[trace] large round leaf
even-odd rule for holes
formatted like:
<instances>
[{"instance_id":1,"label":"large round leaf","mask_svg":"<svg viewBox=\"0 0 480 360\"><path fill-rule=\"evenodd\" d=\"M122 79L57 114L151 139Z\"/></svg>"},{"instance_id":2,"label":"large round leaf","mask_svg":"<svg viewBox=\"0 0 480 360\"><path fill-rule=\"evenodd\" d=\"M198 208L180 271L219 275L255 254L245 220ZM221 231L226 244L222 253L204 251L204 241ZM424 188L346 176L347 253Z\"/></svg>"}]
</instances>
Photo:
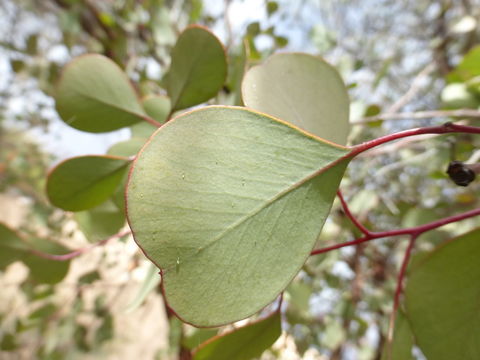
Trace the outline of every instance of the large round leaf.
<instances>
[{"instance_id":1,"label":"large round leaf","mask_svg":"<svg viewBox=\"0 0 480 360\"><path fill-rule=\"evenodd\" d=\"M150 259L162 269L164 290L169 304L184 321L200 326L213 326L232 322L250 316L272 301L289 283L304 263L313 247L328 213L348 160L342 158L349 149L325 142L273 118L244 108L224 107L208 107L181 116L165 125L156 132L139 154L133 166L127 190L127 216L136 241Z\"/></svg>"},{"instance_id":2,"label":"large round leaf","mask_svg":"<svg viewBox=\"0 0 480 360\"><path fill-rule=\"evenodd\" d=\"M111 131L134 124L144 118L145 114L133 88L124 72L111 60L101 55L88 54L77 58L70 63L65 69L58 85L56 99L56 107L59 114L65 123L77 129L94 133Z\"/></svg>"},{"instance_id":3,"label":"large round leaf","mask_svg":"<svg viewBox=\"0 0 480 360\"><path fill-rule=\"evenodd\" d=\"M227 63L224 48L218 39L210 32L206 29L198 26L191 26L184 30L180 35L172 52L172 61L167 80L167 89L173 110L178 110L202 103L216 95L223 85L225 81L227 72Z\"/></svg>"},{"instance_id":4,"label":"large round leaf","mask_svg":"<svg viewBox=\"0 0 480 360\"><path fill-rule=\"evenodd\" d=\"M476 229L440 246L430 254L423 257L414 265L410 272L405 293L406 297L406 312L418 345L428 359L443 360L459 359L466 360L473 360L480 359L480 268L478 259L480 255L480 229Z\"/></svg>"},{"instance_id":5,"label":"large round leaf","mask_svg":"<svg viewBox=\"0 0 480 360\"><path fill-rule=\"evenodd\" d=\"M322 138L342 145L346 144L349 131L349 100L345 85L337 71L331 66L319 58L307 54L293 53L272 55L264 64L251 68L245 76L242 85L242 94L245 105L292 123L301 128Z\"/></svg>"},{"instance_id":6,"label":"large round leaf","mask_svg":"<svg viewBox=\"0 0 480 360\"><path fill-rule=\"evenodd\" d=\"M92 208L102 203L112 195L121 181L130 161L126 158L110 156L82 156L69 159L59 164L50 172L47 182L47 194L52 204L65 210L74 211L80 211Z\"/></svg>"}]
</instances>

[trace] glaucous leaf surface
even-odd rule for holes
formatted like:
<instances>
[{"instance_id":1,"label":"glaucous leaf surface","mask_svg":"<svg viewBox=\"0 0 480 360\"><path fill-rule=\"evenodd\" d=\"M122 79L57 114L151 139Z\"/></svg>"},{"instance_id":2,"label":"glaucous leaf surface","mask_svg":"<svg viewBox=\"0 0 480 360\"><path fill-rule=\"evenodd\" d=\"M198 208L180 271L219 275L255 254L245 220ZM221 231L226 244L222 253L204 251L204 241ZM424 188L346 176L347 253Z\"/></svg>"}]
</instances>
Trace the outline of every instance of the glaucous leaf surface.
<instances>
[{"instance_id":1,"label":"glaucous leaf surface","mask_svg":"<svg viewBox=\"0 0 480 360\"><path fill-rule=\"evenodd\" d=\"M143 99L142 100L142 105L145 111L149 116L155 120L160 123L164 123L167 119L171 109L170 99L168 97L160 95L156 95L154 96L149 96Z\"/></svg>"},{"instance_id":2,"label":"glaucous leaf surface","mask_svg":"<svg viewBox=\"0 0 480 360\"><path fill-rule=\"evenodd\" d=\"M172 110L179 110L199 104L208 100L217 94L222 87L225 81L227 73L227 64L225 52L222 44L212 33L205 28L197 26L190 26L181 33L172 51L172 55L171 66L167 78L167 91L171 101Z\"/></svg>"},{"instance_id":3,"label":"glaucous leaf surface","mask_svg":"<svg viewBox=\"0 0 480 360\"><path fill-rule=\"evenodd\" d=\"M478 259L480 254L480 228L453 239L439 246L429 254L422 257L411 267L405 292L406 314L409 320L417 344L428 359L443 360L459 359L466 360L480 359L480 268Z\"/></svg>"},{"instance_id":4,"label":"glaucous leaf surface","mask_svg":"<svg viewBox=\"0 0 480 360\"><path fill-rule=\"evenodd\" d=\"M243 108L213 106L183 114L160 128L141 151L134 163L127 188L127 207L128 219L136 240L147 256L162 270L164 291L169 305L184 321L199 326L217 326L248 317L270 303L285 288L302 266L313 247L328 214L348 160L342 158L350 149L318 139L288 124L268 116Z\"/></svg>"},{"instance_id":5,"label":"glaucous leaf surface","mask_svg":"<svg viewBox=\"0 0 480 360\"><path fill-rule=\"evenodd\" d=\"M56 108L63 121L70 126L80 130L96 133L110 131L131 125L141 120L145 114L133 87L124 72L111 60L101 55L95 54L88 54L75 59L65 68L57 87L56 96Z\"/></svg>"},{"instance_id":6,"label":"glaucous leaf surface","mask_svg":"<svg viewBox=\"0 0 480 360\"><path fill-rule=\"evenodd\" d=\"M102 203L112 195L120 183L125 172L130 162L127 158L108 156L82 156L68 159L61 163L51 170L47 180L47 194L52 204L65 210L72 211L80 211L92 208Z\"/></svg>"},{"instance_id":7,"label":"glaucous leaf surface","mask_svg":"<svg viewBox=\"0 0 480 360\"><path fill-rule=\"evenodd\" d=\"M305 130L322 138L342 145L346 144L349 131L349 97L345 86L338 72L330 65L321 59L307 54L295 53L285 53L272 55L264 64L255 66L248 71L243 80L242 87L243 100L246 106L289 122Z\"/></svg>"},{"instance_id":8,"label":"glaucous leaf surface","mask_svg":"<svg viewBox=\"0 0 480 360\"><path fill-rule=\"evenodd\" d=\"M263 352L272 346L281 334L281 315L277 312L272 315L259 321L250 324L226 334L212 338L204 344L194 353L193 360L225 359L234 360L249 360L260 357Z\"/></svg>"}]
</instances>

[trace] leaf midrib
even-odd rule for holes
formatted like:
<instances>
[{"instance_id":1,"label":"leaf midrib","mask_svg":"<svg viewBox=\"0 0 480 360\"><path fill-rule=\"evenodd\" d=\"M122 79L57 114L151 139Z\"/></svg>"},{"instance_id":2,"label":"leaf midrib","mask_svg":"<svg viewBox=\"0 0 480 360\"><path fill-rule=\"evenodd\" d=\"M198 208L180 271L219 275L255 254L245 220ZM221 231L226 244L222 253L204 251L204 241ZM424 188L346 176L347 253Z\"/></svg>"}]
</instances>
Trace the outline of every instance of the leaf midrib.
<instances>
[{"instance_id":1,"label":"leaf midrib","mask_svg":"<svg viewBox=\"0 0 480 360\"><path fill-rule=\"evenodd\" d=\"M194 253L186 257L187 260L205 250L220 240L226 235L253 217L284 196L295 190L307 182L343 161L349 161L349 150L344 155L322 167L322 168L316 170L292 184L286 187L284 190L280 191L275 195L265 201L248 213L230 225L224 230L214 237L208 242ZM163 268L164 273L175 268L175 266L171 266L169 267Z\"/></svg>"}]
</instances>

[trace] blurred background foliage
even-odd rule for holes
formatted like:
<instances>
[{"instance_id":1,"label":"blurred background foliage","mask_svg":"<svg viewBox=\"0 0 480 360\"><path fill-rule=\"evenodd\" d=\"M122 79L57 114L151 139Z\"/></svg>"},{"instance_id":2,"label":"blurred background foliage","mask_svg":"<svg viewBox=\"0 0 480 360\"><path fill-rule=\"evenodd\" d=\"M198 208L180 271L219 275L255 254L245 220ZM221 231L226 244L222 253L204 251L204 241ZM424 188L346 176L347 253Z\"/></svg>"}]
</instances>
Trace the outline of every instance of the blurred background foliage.
<instances>
[{"instance_id":1,"label":"blurred background foliage","mask_svg":"<svg viewBox=\"0 0 480 360\"><path fill-rule=\"evenodd\" d=\"M171 49L184 26L194 23L208 26L226 45L229 59L229 76L224 88L211 103L240 104L239 88L245 64L250 67L275 51L305 51L322 56L339 69L348 86L351 100L351 145L399 130L456 120L478 125L478 119L462 116L450 118L439 112L427 117L411 115L392 119L392 114L432 110L480 109L480 4L479 0L405 1L383 0L301 1L103 0L0 0L0 221L9 227L0 227L2 238L24 238L47 252L55 253L84 247L118 232L124 225L124 214L112 203L75 215L49 206L44 190L48 167L73 153L91 153L94 145L106 151L110 143L130 137L129 130L108 135L85 135L75 130L66 130L55 111L52 96L61 68L72 58L87 52L103 53L120 65L137 85L139 94L164 94L164 76L169 67ZM9 262L0 257L0 358L5 359L123 358L162 359L186 358L188 351L219 331L197 330L181 323L163 306L156 273L127 236L53 268L18 255ZM407 243L400 236L312 257L285 293L283 337L262 357L284 359L381 359L396 282L396 275ZM467 134L406 139L368 152L351 162L341 188L353 212L371 229L383 230L414 226L479 206L479 181L460 189L444 173L450 160L478 162L480 158L479 138ZM319 247L354 239L359 235L336 202L319 240ZM473 228L477 218L441 228L421 236L415 252L425 251L444 240ZM65 142L64 136L71 147L67 151L54 144ZM415 358L423 358L417 348Z\"/></svg>"}]
</instances>

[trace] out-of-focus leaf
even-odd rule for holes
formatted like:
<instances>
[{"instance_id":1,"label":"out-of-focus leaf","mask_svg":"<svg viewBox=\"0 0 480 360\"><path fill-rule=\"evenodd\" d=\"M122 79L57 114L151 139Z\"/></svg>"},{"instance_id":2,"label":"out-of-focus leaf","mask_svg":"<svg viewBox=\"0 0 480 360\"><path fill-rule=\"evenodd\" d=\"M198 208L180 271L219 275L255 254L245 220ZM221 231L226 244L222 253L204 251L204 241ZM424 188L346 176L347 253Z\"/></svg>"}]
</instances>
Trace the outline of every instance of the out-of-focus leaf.
<instances>
[{"instance_id":1,"label":"out-of-focus leaf","mask_svg":"<svg viewBox=\"0 0 480 360\"><path fill-rule=\"evenodd\" d=\"M223 359L236 360L250 360L258 357L274 343L281 334L281 320L280 315L277 311L276 313L266 318L235 330L229 333L213 338L200 347L194 354L193 359L198 360Z\"/></svg>"},{"instance_id":2,"label":"out-of-focus leaf","mask_svg":"<svg viewBox=\"0 0 480 360\"><path fill-rule=\"evenodd\" d=\"M473 78L480 75L480 45L473 48L465 55L463 59L457 67L448 76L448 80L451 82L463 82Z\"/></svg>"},{"instance_id":3,"label":"out-of-focus leaf","mask_svg":"<svg viewBox=\"0 0 480 360\"><path fill-rule=\"evenodd\" d=\"M58 165L50 172L47 182L47 194L52 204L65 210L74 211L86 210L94 207L102 203L110 197L119 185L130 162L127 158L108 156L81 156L66 160Z\"/></svg>"},{"instance_id":4,"label":"out-of-focus leaf","mask_svg":"<svg viewBox=\"0 0 480 360\"><path fill-rule=\"evenodd\" d=\"M165 96L158 95L154 96L149 96L143 99L142 100L142 105L146 113L152 118L162 124L166 121L171 109L170 99Z\"/></svg>"},{"instance_id":5,"label":"out-of-focus leaf","mask_svg":"<svg viewBox=\"0 0 480 360\"><path fill-rule=\"evenodd\" d=\"M395 327L393 335L393 340L390 345L386 343L382 354L382 360L413 360L412 349L414 345L414 341L410 326L407 319L402 311L398 311L396 316Z\"/></svg>"},{"instance_id":6,"label":"out-of-focus leaf","mask_svg":"<svg viewBox=\"0 0 480 360\"><path fill-rule=\"evenodd\" d=\"M410 267L407 285L405 291L406 315L409 320L417 344L428 359L443 360L459 359L466 360L475 360L480 358L480 319L479 314L480 292L480 267L478 261L480 250L480 228L472 231L449 241L439 246L433 251L420 258Z\"/></svg>"},{"instance_id":7,"label":"out-of-focus leaf","mask_svg":"<svg viewBox=\"0 0 480 360\"><path fill-rule=\"evenodd\" d=\"M30 268L30 277L36 282L48 284L55 284L61 281L67 275L71 261L57 261L43 258L33 253L26 253L21 260ZM49 254L59 255L67 253L68 249L60 245L44 239L38 238L28 239L31 244L32 248Z\"/></svg>"},{"instance_id":8,"label":"out-of-focus leaf","mask_svg":"<svg viewBox=\"0 0 480 360\"><path fill-rule=\"evenodd\" d=\"M124 212L120 210L110 201L108 201L92 209L75 213L74 217L80 229L84 234L87 240L91 242L97 242L117 233L125 223L125 217Z\"/></svg>"},{"instance_id":9,"label":"out-of-focus leaf","mask_svg":"<svg viewBox=\"0 0 480 360\"><path fill-rule=\"evenodd\" d=\"M119 142L111 146L107 152L107 155L122 157L126 157L135 156L139 151L145 143L146 139L138 137L133 137L127 140Z\"/></svg>"},{"instance_id":10,"label":"out-of-focus leaf","mask_svg":"<svg viewBox=\"0 0 480 360\"><path fill-rule=\"evenodd\" d=\"M193 333L190 335L182 339L182 346L186 348L191 350L195 348L196 348L209 339L217 335L218 331L217 329L201 328L197 329L195 329Z\"/></svg>"},{"instance_id":11,"label":"out-of-focus leaf","mask_svg":"<svg viewBox=\"0 0 480 360\"><path fill-rule=\"evenodd\" d=\"M28 247L12 229L1 223L0 224L0 270L4 270L9 264L15 261L20 259L24 253L28 250Z\"/></svg>"}]
</instances>

